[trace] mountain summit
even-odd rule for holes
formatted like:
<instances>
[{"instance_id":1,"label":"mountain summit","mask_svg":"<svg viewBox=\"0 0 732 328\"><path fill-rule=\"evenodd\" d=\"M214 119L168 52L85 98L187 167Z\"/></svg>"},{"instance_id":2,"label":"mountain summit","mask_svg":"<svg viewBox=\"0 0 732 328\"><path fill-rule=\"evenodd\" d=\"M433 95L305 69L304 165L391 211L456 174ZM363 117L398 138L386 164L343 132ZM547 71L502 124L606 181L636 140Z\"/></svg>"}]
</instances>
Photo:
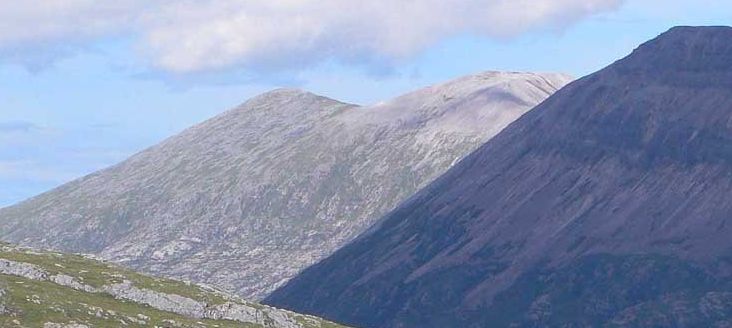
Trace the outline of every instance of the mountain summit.
<instances>
[{"instance_id":1,"label":"mountain summit","mask_svg":"<svg viewBox=\"0 0 732 328\"><path fill-rule=\"evenodd\" d=\"M728 201L732 191L732 27L682 27L673 29L636 49L631 55L594 74L571 83L525 115L385 217L379 225L323 261L311 267L269 297L265 302L363 327L637 327L641 326L696 327L728 326L732 324L732 202Z\"/></svg>"},{"instance_id":2,"label":"mountain summit","mask_svg":"<svg viewBox=\"0 0 732 328\"><path fill-rule=\"evenodd\" d=\"M673 28L659 37L643 44L632 55L623 61L623 68L640 70L646 72L662 73L664 71L681 71L710 74L728 74L730 70L729 57L732 52L732 45L728 44L732 30L728 27L721 26L717 27L690 27L682 26Z\"/></svg>"},{"instance_id":3,"label":"mountain summit","mask_svg":"<svg viewBox=\"0 0 732 328\"><path fill-rule=\"evenodd\" d=\"M325 257L372 225L376 220L513 121L569 81L564 75L548 74L486 72L431 87L368 108L349 104L297 90L281 89L255 97L243 105L189 129L109 169L103 170L11 207L0 210L0 238L26 245L93 254L151 273L218 285L248 298L260 298L309 265Z\"/></svg>"}]
</instances>

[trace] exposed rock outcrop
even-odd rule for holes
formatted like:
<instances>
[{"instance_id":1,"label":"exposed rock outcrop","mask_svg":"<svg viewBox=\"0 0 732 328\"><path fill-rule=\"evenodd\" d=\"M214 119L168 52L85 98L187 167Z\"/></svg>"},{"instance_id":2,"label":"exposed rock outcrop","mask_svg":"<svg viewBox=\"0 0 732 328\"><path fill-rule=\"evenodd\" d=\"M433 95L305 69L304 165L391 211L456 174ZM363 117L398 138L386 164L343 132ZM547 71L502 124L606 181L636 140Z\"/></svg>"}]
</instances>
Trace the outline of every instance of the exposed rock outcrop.
<instances>
[{"instance_id":1,"label":"exposed rock outcrop","mask_svg":"<svg viewBox=\"0 0 732 328\"><path fill-rule=\"evenodd\" d=\"M125 281L119 284L107 285L101 288L102 291L111 295L115 298L129 300L134 302L148 305L154 308L195 318L204 318L204 311L207 304L183 296L172 294L163 293L146 289L137 288L129 281Z\"/></svg>"},{"instance_id":2,"label":"exposed rock outcrop","mask_svg":"<svg viewBox=\"0 0 732 328\"><path fill-rule=\"evenodd\" d=\"M0 259L0 274L14 275L23 277L34 280L47 280L49 277L48 273L44 270L35 265L31 264L7 260L5 259Z\"/></svg>"},{"instance_id":3,"label":"exposed rock outcrop","mask_svg":"<svg viewBox=\"0 0 732 328\"><path fill-rule=\"evenodd\" d=\"M48 322L43 325L43 328L91 328L87 325L74 323L72 323L65 324Z\"/></svg>"}]
</instances>

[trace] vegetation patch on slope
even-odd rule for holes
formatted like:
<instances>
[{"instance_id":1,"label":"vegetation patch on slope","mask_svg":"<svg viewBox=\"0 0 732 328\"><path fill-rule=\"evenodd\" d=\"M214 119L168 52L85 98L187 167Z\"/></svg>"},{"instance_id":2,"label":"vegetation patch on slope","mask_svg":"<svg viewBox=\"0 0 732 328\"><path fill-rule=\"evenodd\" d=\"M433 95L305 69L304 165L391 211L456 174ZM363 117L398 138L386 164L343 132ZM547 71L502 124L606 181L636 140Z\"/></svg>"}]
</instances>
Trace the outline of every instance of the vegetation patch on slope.
<instances>
[{"instance_id":1,"label":"vegetation patch on slope","mask_svg":"<svg viewBox=\"0 0 732 328\"><path fill-rule=\"evenodd\" d=\"M340 326L320 319L245 301L212 288L184 282L147 276L84 256L24 249L0 243L0 327L80 328L89 327L226 327L319 328L335 328Z\"/></svg>"}]
</instances>

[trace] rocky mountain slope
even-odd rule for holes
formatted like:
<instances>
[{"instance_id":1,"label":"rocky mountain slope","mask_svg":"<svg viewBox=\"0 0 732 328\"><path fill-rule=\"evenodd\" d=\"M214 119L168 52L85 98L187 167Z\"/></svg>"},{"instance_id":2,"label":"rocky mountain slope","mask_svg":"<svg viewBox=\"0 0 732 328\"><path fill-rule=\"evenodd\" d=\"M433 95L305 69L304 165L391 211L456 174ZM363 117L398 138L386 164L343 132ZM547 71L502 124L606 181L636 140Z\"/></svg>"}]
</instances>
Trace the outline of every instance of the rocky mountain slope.
<instances>
[{"instance_id":1,"label":"rocky mountain slope","mask_svg":"<svg viewBox=\"0 0 732 328\"><path fill-rule=\"evenodd\" d=\"M244 301L211 288L182 282L145 276L119 267L77 255L37 251L0 244L0 327L82 328L97 327L208 327L335 328L342 326L319 319Z\"/></svg>"},{"instance_id":2,"label":"rocky mountain slope","mask_svg":"<svg viewBox=\"0 0 732 328\"><path fill-rule=\"evenodd\" d=\"M371 107L361 107L295 90L277 90L257 97L232 110L189 129L113 167L72 182L17 205L0 210L0 239L25 245L94 254L147 272L214 284L249 298L260 298L309 265L325 257L370 226L373 222L535 105L569 81L565 75L487 72L426 88Z\"/></svg>"},{"instance_id":3,"label":"rocky mountain slope","mask_svg":"<svg viewBox=\"0 0 732 328\"><path fill-rule=\"evenodd\" d=\"M380 224L328 258L305 271L267 299L266 303L365 327L732 327L732 201L732 39L732 27L677 27L638 47L631 55L594 74L571 83L511 125L426 188L391 212Z\"/></svg>"}]
</instances>

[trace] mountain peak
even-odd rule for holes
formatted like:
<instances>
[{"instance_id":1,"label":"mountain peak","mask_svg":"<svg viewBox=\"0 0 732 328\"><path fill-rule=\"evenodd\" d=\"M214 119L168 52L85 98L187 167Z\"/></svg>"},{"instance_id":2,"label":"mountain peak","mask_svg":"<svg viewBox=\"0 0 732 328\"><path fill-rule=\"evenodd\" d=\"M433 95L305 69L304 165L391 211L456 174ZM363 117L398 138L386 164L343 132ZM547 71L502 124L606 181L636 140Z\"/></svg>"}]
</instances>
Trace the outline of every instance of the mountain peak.
<instances>
[{"instance_id":1,"label":"mountain peak","mask_svg":"<svg viewBox=\"0 0 732 328\"><path fill-rule=\"evenodd\" d=\"M259 96L278 97L295 97L300 96L315 95L308 91L296 88L281 87L283 88L277 88L264 93Z\"/></svg>"},{"instance_id":2,"label":"mountain peak","mask_svg":"<svg viewBox=\"0 0 732 328\"><path fill-rule=\"evenodd\" d=\"M279 113L288 117L297 114L309 115L315 112L326 113L331 112L336 108L352 107L356 106L307 91L295 88L278 88L253 97L229 112L238 115L254 110L264 113ZM230 116L226 119L233 119Z\"/></svg>"},{"instance_id":3,"label":"mountain peak","mask_svg":"<svg viewBox=\"0 0 732 328\"><path fill-rule=\"evenodd\" d=\"M732 37L732 27L728 26L675 26L660 35L657 39L663 39L668 40L676 38L727 38Z\"/></svg>"},{"instance_id":4,"label":"mountain peak","mask_svg":"<svg viewBox=\"0 0 732 328\"><path fill-rule=\"evenodd\" d=\"M573 80L571 76L561 73L542 73L528 72L506 71L484 71L479 73L469 75L454 79L435 86L434 87L446 89L455 88L470 88L470 87L482 89L516 81L526 81L543 80L551 84L566 84Z\"/></svg>"},{"instance_id":5,"label":"mountain peak","mask_svg":"<svg viewBox=\"0 0 732 328\"><path fill-rule=\"evenodd\" d=\"M300 89L294 88L277 88L251 98L251 99L244 103L244 106L250 105L273 104L279 104L291 102L313 102L313 101L338 104L345 104L343 102Z\"/></svg>"},{"instance_id":6,"label":"mountain peak","mask_svg":"<svg viewBox=\"0 0 732 328\"><path fill-rule=\"evenodd\" d=\"M705 72L732 73L732 27L718 26L695 27L689 26L680 26L673 28L638 47L630 56L620 61L626 69L632 71L655 72L666 70L705 73Z\"/></svg>"},{"instance_id":7,"label":"mountain peak","mask_svg":"<svg viewBox=\"0 0 732 328\"><path fill-rule=\"evenodd\" d=\"M269 101L276 100L280 101L287 100L291 100L301 98L314 98L319 96L307 91L295 88L277 88L258 95L253 97L248 101Z\"/></svg>"},{"instance_id":8,"label":"mountain peak","mask_svg":"<svg viewBox=\"0 0 732 328\"><path fill-rule=\"evenodd\" d=\"M720 33L726 31L732 31L732 27L728 26L676 26L671 28L666 32L662 34L666 34L691 33Z\"/></svg>"}]
</instances>

